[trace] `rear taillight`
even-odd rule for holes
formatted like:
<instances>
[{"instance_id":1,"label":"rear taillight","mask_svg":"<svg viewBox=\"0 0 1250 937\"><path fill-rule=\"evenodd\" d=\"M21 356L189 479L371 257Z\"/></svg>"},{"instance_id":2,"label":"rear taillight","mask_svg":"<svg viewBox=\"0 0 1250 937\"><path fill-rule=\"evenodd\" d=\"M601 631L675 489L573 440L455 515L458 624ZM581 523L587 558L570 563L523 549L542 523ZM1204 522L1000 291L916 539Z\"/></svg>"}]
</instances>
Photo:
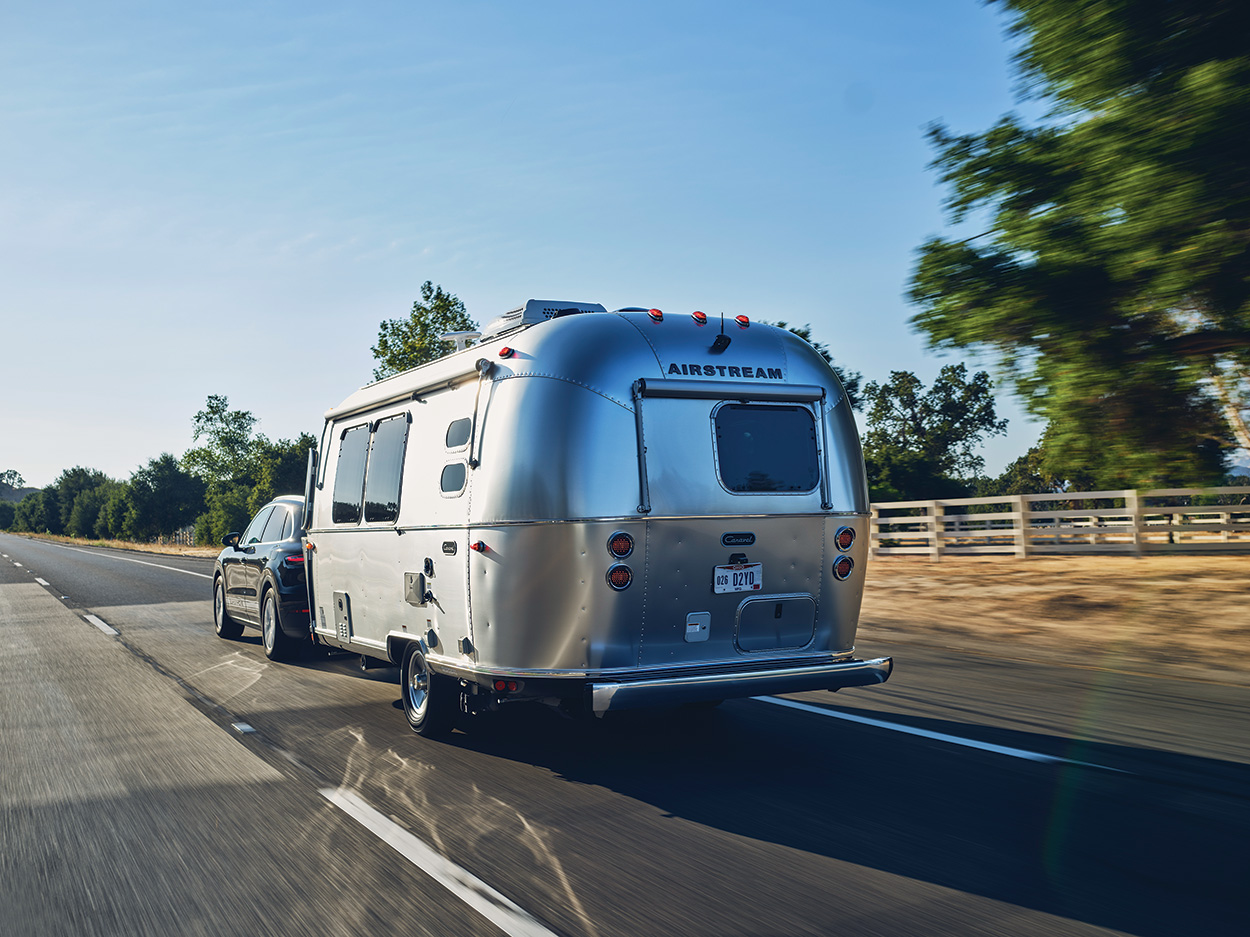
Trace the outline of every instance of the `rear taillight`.
<instances>
[{"instance_id":1,"label":"rear taillight","mask_svg":"<svg viewBox=\"0 0 1250 937\"><path fill-rule=\"evenodd\" d=\"M301 554L293 554L285 557L283 560L284 565L290 567L303 568L305 561L305 557Z\"/></svg>"},{"instance_id":2,"label":"rear taillight","mask_svg":"<svg viewBox=\"0 0 1250 937\"><path fill-rule=\"evenodd\" d=\"M608 543L608 548L611 554L618 559L622 559L628 557L632 552L634 548L634 541L631 535L622 531L618 531L613 534Z\"/></svg>"},{"instance_id":3,"label":"rear taillight","mask_svg":"<svg viewBox=\"0 0 1250 937\"><path fill-rule=\"evenodd\" d=\"M852 528L844 526L838 529L835 535L835 543L839 551L844 552L849 551L855 540L855 532Z\"/></svg>"},{"instance_id":4,"label":"rear taillight","mask_svg":"<svg viewBox=\"0 0 1250 937\"><path fill-rule=\"evenodd\" d=\"M839 580L846 580L852 572L854 567L854 563L850 556L841 556L833 564L832 571L835 577Z\"/></svg>"},{"instance_id":5,"label":"rear taillight","mask_svg":"<svg viewBox=\"0 0 1250 937\"><path fill-rule=\"evenodd\" d=\"M632 570L627 566L623 564L616 564L609 568L606 575L606 579L609 585L615 590L620 591L628 588L632 581Z\"/></svg>"}]
</instances>

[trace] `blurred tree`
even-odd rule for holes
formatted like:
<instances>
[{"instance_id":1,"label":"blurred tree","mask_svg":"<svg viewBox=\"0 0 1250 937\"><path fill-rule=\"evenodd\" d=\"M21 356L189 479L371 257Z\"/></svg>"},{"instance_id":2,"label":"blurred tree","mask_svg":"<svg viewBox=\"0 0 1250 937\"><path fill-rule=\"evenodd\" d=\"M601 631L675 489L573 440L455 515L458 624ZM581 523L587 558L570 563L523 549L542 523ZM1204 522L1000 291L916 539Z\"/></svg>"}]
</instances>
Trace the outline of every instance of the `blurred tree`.
<instances>
[{"instance_id":1,"label":"blurred tree","mask_svg":"<svg viewBox=\"0 0 1250 937\"><path fill-rule=\"evenodd\" d=\"M10 500L11 496L15 496L18 489L24 486L24 479L16 470L8 469L0 473L0 500Z\"/></svg>"},{"instance_id":2,"label":"blurred tree","mask_svg":"<svg viewBox=\"0 0 1250 937\"><path fill-rule=\"evenodd\" d=\"M928 499L968 495L985 462L975 451L985 436L1003 434L1008 421L997 417L988 373L981 371L968 380L965 365L945 365L928 391L912 372L894 370L885 384L870 382L863 391L869 408L863 444L871 495L873 501Z\"/></svg>"},{"instance_id":3,"label":"blurred tree","mask_svg":"<svg viewBox=\"0 0 1250 937\"><path fill-rule=\"evenodd\" d=\"M1058 465L1086 465L1107 488L1202 482L1217 479L1236 430L1245 434L1245 393L1250 384L1250 160L1246 159L1245 128L1250 125L1250 4L1217 0L995 0L1014 15L1011 31L1021 45L1016 60L1027 93L1054 106L1047 118L1031 128L1009 115L984 134L959 136L938 125L930 129L952 222L988 218L988 231L968 239L932 239L922 246L909 294L921 310L912 320L937 348L983 346L997 354L1032 412L1047 419L1052 432L1044 457Z\"/></svg>"},{"instance_id":4,"label":"blurred tree","mask_svg":"<svg viewBox=\"0 0 1250 937\"><path fill-rule=\"evenodd\" d=\"M385 320L380 324L378 342L371 350L380 365L372 372L376 381L436 359L454 350L454 343L439 340L438 336L455 331L472 331L478 328L469 317L462 301L454 294L447 293L427 280L421 287L421 299L414 302L411 313L404 319Z\"/></svg>"},{"instance_id":5,"label":"blurred tree","mask_svg":"<svg viewBox=\"0 0 1250 937\"><path fill-rule=\"evenodd\" d=\"M862 405L861 388L862 376L860 372L846 370L835 363L826 344L816 341L812 337L810 324L799 326L790 326L786 321L779 321L773 324L778 328L786 329L811 344L836 374L846 393L852 409L859 410Z\"/></svg>"},{"instance_id":6,"label":"blurred tree","mask_svg":"<svg viewBox=\"0 0 1250 937\"><path fill-rule=\"evenodd\" d=\"M13 528L16 510L16 506L13 502L6 500L0 500L0 530L9 530Z\"/></svg>"}]
</instances>

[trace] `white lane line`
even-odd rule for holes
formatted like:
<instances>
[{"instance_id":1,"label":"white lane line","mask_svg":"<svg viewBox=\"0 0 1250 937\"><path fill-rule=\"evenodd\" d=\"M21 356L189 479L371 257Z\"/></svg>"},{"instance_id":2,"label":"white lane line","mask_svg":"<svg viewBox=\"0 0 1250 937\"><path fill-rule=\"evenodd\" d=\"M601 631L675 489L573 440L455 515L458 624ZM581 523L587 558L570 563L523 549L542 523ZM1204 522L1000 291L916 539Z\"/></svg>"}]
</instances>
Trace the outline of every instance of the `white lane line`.
<instances>
[{"instance_id":1,"label":"white lane line","mask_svg":"<svg viewBox=\"0 0 1250 937\"><path fill-rule=\"evenodd\" d=\"M22 567L23 565L22 563L15 561L13 561L14 565L18 567Z\"/></svg>"},{"instance_id":2,"label":"white lane line","mask_svg":"<svg viewBox=\"0 0 1250 937\"><path fill-rule=\"evenodd\" d=\"M824 708L786 699L771 697L752 697L758 701L769 703L837 719L994 753L1041 763L1074 765L1127 774L1131 773L1120 769L979 741L905 725Z\"/></svg>"},{"instance_id":3,"label":"white lane line","mask_svg":"<svg viewBox=\"0 0 1250 937\"><path fill-rule=\"evenodd\" d=\"M46 587L51 585L47 581L39 577L35 577L35 582L41 585Z\"/></svg>"},{"instance_id":4,"label":"white lane line","mask_svg":"<svg viewBox=\"0 0 1250 937\"><path fill-rule=\"evenodd\" d=\"M83 615L85 620L93 625L107 635L119 635L118 631L114 629L105 622L93 614Z\"/></svg>"},{"instance_id":5,"label":"white lane line","mask_svg":"<svg viewBox=\"0 0 1250 937\"><path fill-rule=\"evenodd\" d=\"M557 937L554 933L523 909L478 878L444 857L414 835L376 810L355 793L344 789L324 788L319 793L342 810L457 897L511 937Z\"/></svg>"},{"instance_id":6,"label":"white lane line","mask_svg":"<svg viewBox=\"0 0 1250 937\"><path fill-rule=\"evenodd\" d=\"M160 564L148 562L126 557L114 556L108 553L104 553L65 546L53 543L49 545L74 552L79 552L98 557L135 563L182 573L198 577L211 579L212 575Z\"/></svg>"}]
</instances>

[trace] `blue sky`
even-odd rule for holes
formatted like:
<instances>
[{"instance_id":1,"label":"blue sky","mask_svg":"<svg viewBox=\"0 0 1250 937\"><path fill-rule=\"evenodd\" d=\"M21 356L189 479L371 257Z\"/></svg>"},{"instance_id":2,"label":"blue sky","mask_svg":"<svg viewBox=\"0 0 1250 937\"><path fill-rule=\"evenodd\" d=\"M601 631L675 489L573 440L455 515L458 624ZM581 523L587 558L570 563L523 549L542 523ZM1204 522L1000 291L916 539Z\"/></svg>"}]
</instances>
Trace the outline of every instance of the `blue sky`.
<instances>
[{"instance_id":1,"label":"blue sky","mask_svg":"<svg viewBox=\"0 0 1250 937\"><path fill-rule=\"evenodd\" d=\"M943 363L909 327L904 291L917 246L944 225L924 127L938 119L963 132L983 129L1016 105L1002 18L976 0L590 4L557 2L357 3L46 3L5 4L0 21L0 463L35 485L49 484L63 468L83 464L122 479L162 451L181 455L191 444L191 417L212 393L254 413L271 439L318 431L322 413L370 378L379 322L406 314L427 278L460 296L479 323L532 297L808 322L840 364L879 381L904 368L930 382ZM994 472L1035 442L1038 432L1004 391L999 400L1012 428L984 451Z\"/></svg>"}]
</instances>

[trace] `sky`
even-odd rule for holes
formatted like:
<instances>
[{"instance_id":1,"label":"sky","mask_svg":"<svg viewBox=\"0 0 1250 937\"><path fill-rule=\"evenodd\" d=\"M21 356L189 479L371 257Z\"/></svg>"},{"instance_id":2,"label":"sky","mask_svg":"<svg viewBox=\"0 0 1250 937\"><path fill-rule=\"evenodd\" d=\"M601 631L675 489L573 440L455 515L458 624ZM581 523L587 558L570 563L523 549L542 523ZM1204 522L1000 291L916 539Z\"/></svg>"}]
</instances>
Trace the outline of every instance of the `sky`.
<instances>
[{"instance_id":1,"label":"sky","mask_svg":"<svg viewBox=\"0 0 1250 937\"><path fill-rule=\"evenodd\" d=\"M534 297L807 323L841 366L883 382L892 370L912 370L928 384L946 363L992 370L992 360L928 352L904 295L918 246L947 229L925 128L937 120L960 132L981 132L1017 105L1004 18L977 0L855 0L598 4L563 2L221 2L202 4L43 1L0 6L0 464L42 487L67 468L84 465L123 479L164 451L179 456L192 446L192 417L214 393L258 417L257 429L272 439L319 433L323 413L370 379L380 322L406 315L427 279L458 295L479 324ZM1037 441L1039 430L1004 388L997 400L1010 429L982 450L993 474Z\"/></svg>"}]
</instances>

